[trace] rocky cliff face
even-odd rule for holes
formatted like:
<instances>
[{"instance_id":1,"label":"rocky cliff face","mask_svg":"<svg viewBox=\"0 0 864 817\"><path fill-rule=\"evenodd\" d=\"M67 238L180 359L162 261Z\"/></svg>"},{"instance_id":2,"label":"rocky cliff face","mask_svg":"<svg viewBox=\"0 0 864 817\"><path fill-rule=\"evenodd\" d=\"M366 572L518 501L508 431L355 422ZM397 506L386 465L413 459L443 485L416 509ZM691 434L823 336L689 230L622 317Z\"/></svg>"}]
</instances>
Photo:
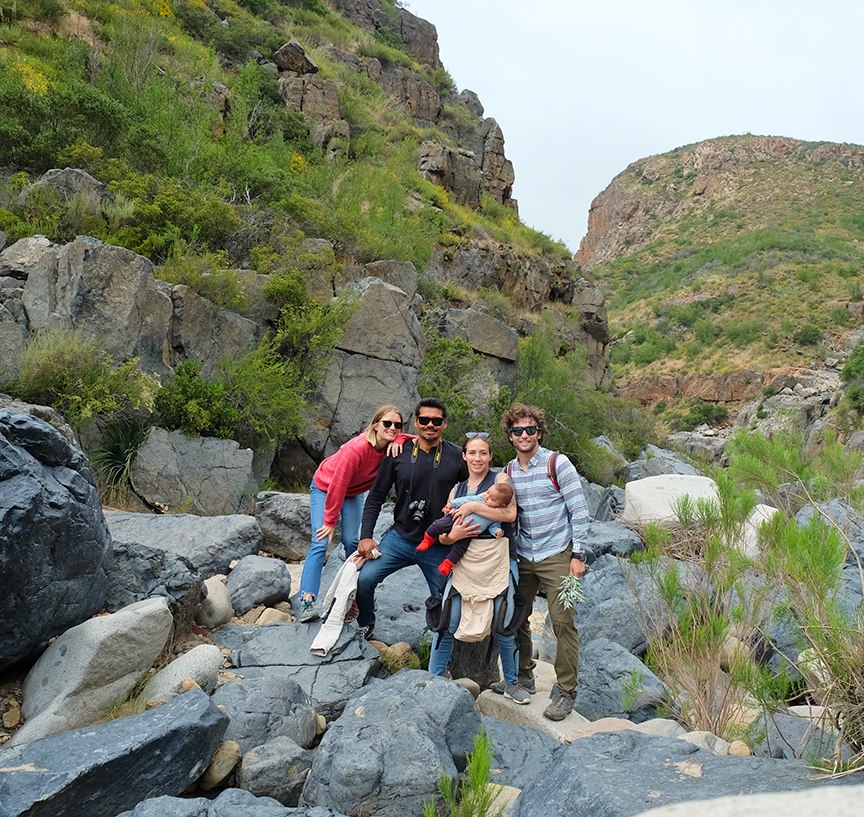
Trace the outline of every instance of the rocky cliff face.
<instances>
[{"instance_id":1,"label":"rocky cliff face","mask_svg":"<svg viewBox=\"0 0 864 817\"><path fill-rule=\"evenodd\" d=\"M637 253L652 241L674 235L682 220L692 214L712 221L711 205L747 202L752 216L745 225L751 229L768 226L772 219L771 198L792 196L807 201L815 199L822 176L818 169L830 161L850 169L864 167L864 148L855 145L817 144L781 137L745 136L713 139L633 162L595 198L589 211L588 229L574 258L589 270ZM801 167L801 172L792 176L781 169L785 167ZM829 180L834 172L823 175Z\"/></svg>"}]
</instances>

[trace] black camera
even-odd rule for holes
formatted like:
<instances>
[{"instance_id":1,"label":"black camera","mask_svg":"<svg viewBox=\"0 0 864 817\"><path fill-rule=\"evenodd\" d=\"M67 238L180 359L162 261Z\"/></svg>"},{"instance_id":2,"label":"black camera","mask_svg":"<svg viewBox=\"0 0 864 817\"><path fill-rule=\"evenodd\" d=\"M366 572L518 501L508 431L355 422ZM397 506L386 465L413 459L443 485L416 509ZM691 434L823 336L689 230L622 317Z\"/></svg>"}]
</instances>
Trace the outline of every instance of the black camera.
<instances>
[{"instance_id":1,"label":"black camera","mask_svg":"<svg viewBox=\"0 0 864 817\"><path fill-rule=\"evenodd\" d=\"M427 503L425 499L421 500L416 500L411 502L408 507L408 510L412 512L412 520L416 525L423 521L426 513L426 507Z\"/></svg>"}]
</instances>

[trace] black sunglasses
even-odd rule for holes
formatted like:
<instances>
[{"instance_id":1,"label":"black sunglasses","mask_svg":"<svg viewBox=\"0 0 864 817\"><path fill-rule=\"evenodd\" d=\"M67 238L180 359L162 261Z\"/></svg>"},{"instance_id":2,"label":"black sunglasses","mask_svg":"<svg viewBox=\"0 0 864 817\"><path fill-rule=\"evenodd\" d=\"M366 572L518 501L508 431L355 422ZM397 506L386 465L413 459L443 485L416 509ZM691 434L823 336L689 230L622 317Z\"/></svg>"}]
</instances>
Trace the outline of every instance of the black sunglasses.
<instances>
[{"instance_id":1,"label":"black sunglasses","mask_svg":"<svg viewBox=\"0 0 864 817\"><path fill-rule=\"evenodd\" d=\"M466 432L465 435L467 439L471 439L478 438L486 439L490 436L488 432Z\"/></svg>"},{"instance_id":2,"label":"black sunglasses","mask_svg":"<svg viewBox=\"0 0 864 817\"><path fill-rule=\"evenodd\" d=\"M518 437L522 436L523 432L529 436L534 436L537 432L537 426L528 426L526 427L512 427L508 429L508 433Z\"/></svg>"},{"instance_id":3,"label":"black sunglasses","mask_svg":"<svg viewBox=\"0 0 864 817\"><path fill-rule=\"evenodd\" d=\"M437 428L443 425L445 421L444 417L439 417L417 416L416 419L419 424L425 426L431 424Z\"/></svg>"},{"instance_id":4,"label":"black sunglasses","mask_svg":"<svg viewBox=\"0 0 864 817\"><path fill-rule=\"evenodd\" d=\"M389 429L392 425L396 430L401 430L404 424L403 421L380 420L385 429Z\"/></svg>"}]
</instances>

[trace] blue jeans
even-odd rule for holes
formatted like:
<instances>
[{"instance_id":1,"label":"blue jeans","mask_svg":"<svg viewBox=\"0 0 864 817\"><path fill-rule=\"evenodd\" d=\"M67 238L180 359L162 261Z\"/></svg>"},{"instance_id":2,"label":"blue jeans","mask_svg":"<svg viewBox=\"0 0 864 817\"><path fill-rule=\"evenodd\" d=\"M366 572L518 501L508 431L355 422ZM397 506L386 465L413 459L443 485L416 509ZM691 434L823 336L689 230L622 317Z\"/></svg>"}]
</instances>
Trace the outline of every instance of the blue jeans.
<instances>
[{"instance_id":1,"label":"blue jeans","mask_svg":"<svg viewBox=\"0 0 864 817\"><path fill-rule=\"evenodd\" d=\"M453 598L451 609L450 625L448 633L441 634L440 641L437 633L432 634L432 646L429 665L429 672L436 675L443 676L447 670L454 644L454 634L458 628L461 615L462 600L460 595L456 594ZM496 634L501 659L502 671L506 684L517 684L518 647L516 641L516 635L507 636ZM510 562L510 569L513 577L519 577L515 562ZM496 598L495 605L496 612L502 600Z\"/></svg>"},{"instance_id":2,"label":"blue jeans","mask_svg":"<svg viewBox=\"0 0 864 817\"><path fill-rule=\"evenodd\" d=\"M391 528L382 538L379 544L381 555L378 559L366 561L359 573L356 599L359 609L358 626L375 626L375 607L374 594L378 584L394 572L413 564L419 566L425 577L431 595L440 595L447 579L439 573L438 566L445 558L449 548L439 545L434 545L425 551L416 551L421 539L411 543Z\"/></svg>"},{"instance_id":3,"label":"blue jeans","mask_svg":"<svg viewBox=\"0 0 864 817\"><path fill-rule=\"evenodd\" d=\"M305 592L317 597L320 589L321 577L328 544L326 537L317 542L315 533L324 523L324 511L327 493L317 488L313 480L310 489L310 506L313 537L311 546L306 557L301 577L300 588L301 596ZM346 497L341 508L343 560L357 549L366 493L353 497Z\"/></svg>"}]
</instances>

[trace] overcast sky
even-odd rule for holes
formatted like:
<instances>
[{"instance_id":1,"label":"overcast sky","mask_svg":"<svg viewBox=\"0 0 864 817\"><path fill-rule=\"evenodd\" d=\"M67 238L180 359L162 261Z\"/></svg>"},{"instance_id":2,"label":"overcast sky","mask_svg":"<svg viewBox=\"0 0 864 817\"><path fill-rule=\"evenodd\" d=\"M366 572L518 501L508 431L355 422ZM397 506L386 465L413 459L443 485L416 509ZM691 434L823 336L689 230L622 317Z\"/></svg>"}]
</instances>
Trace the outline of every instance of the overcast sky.
<instances>
[{"instance_id":1,"label":"overcast sky","mask_svg":"<svg viewBox=\"0 0 864 817\"><path fill-rule=\"evenodd\" d=\"M495 117L504 132L506 153L516 169L515 195L523 222L565 242L574 253L585 231L590 202L632 161L716 136L747 133L785 136L807 140L864 143L864 108L861 87L864 4L861 0L731 0L592 0L405 0L405 8L436 25L442 60L459 88L478 92L487 117Z\"/></svg>"}]
</instances>

